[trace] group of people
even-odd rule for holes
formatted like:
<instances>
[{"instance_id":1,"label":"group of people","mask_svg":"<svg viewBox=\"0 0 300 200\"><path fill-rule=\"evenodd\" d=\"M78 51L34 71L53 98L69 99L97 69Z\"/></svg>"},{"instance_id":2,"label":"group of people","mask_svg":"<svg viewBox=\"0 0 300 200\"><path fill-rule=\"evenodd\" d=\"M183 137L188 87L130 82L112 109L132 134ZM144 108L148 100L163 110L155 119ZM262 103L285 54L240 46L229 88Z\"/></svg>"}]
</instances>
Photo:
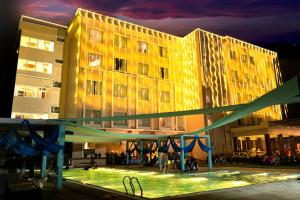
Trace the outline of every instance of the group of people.
<instances>
[{"instance_id":1,"label":"group of people","mask_svg":"<svg viewBox=\"0 0 300 200\"><path fill-rule=\"evenodd\" d=\"M185 163L185 171L198 171L198 164L195 157L191 156L188 156Z\"/></svg>"}]
</instances>

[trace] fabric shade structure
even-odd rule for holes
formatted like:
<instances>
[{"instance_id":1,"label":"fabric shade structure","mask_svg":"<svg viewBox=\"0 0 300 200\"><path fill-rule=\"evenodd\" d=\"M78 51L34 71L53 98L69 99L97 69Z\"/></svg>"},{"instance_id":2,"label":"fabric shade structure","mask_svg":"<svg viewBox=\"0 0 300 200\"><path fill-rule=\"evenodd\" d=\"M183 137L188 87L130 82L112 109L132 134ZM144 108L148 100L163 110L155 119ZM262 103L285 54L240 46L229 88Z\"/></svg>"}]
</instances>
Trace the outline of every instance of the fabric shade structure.
<instances>
[{"instance_id":1,"label":"fabric shade structure","mask_svg":"<svg viewBox=\"0 0 300 200\"><path fill-rule=\"evenodd\" d=\"M67 123L66 126L66 131L70 131L74 133L74 135L65 134L65 140L68 142L80 143L85 142L104 143L113 142L117 142L131 140L139 140L143 139L150 140L156 140L160 138L168 137L170 135L162 134L143 134L121 133L116 133L100 130L86 126L84 126L72 123Z\"/></svg>"},{"instance_id":2,"label":"fabric shade structure","mask_svg":"<svg viewBox=\"0 0 300 200\"><path fill-rule=\"evenodd\" d=\"M177 137L181 134L174 135L164 134L137 134L119 133L115 133L99 130L86 126L82 126L75 123L87 121L110 121L153 118L166 117L171 117L187 115L206 114L206 113L223 112L232 111L230 114L216 121L210 125L194 132L187 133L183 133L184 135L188 134L197 135L230 123L244 117L251 113L272 105L292 103L300 102L300 90L299 86L300 80L300 75L296 76L277 88L258 98L253 101L246 104L234 105L211 108L206 108L193 110L161 113L145 114L123 116L119 116L96 118L65 119L59 119L62 120L67 121L66 131L71 131L76 133L76 135L66 135L66 141L73 142L84 142L82 141L100 143L117 142L134 139L166 139L170 136L173 137Z\"/></svg>"}]
</instances>

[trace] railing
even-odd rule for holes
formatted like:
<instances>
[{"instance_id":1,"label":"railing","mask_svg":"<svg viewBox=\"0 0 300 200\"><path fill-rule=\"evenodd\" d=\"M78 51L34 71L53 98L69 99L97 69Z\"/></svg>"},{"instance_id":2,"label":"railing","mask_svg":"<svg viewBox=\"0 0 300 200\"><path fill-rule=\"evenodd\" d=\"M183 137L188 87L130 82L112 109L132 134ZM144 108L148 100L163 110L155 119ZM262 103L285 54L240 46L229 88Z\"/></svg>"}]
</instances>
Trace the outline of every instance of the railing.
<instances>
[{"instance_id":1,"label":"railing","mask_svg":"<svg viewBox=\"0 0 300 200\"><path fill-rule=\"evenodd\" d=\"M135 188L133 183L133 179L134 181L135 179L138 184L139 188L141 192L141 197L143 197L143 190L138 179L139 178L134 177L124 176L123 180L123 184L126 191L126 194L130 194L128 192L128 190L125 183L126 178L130 179L129 180L129 182L132 192L133 196L135 196Z\"/></svg>"}]
</instances>

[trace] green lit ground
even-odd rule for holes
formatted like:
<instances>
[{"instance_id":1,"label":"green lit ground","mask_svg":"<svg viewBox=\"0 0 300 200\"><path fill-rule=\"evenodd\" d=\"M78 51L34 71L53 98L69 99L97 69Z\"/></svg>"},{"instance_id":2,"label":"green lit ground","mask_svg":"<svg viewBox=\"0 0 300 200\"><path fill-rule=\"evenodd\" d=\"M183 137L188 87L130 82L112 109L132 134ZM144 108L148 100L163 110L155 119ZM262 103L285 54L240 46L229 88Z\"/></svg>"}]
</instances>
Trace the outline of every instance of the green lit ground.
<instances>
[{"instance_id":1,"label":"green lit ground","mask_svg":"<svg viewBox=\"0 0 300 200\"><path fill-rule=\"evenodd\" d=\"M259 183L265 183L285 180L294 179L300 176L300 174L292 173L277 173L279 172L267 173L264 172L260 173L250 173L235 171L226 171L192 174L162 174L155 172L150 172L133 170L103 168L91 169L87 171L80 169L64 170L64 177L76 181L114 190L121 192L125 192L122 182L124 176L134 176L138 178L144 191L144 197L153 198L171 196L207 191L251 185ZM128 189L130 184L126 181ZM135 188L138 188L137 184Z\"/></svg>"}]
</instances>

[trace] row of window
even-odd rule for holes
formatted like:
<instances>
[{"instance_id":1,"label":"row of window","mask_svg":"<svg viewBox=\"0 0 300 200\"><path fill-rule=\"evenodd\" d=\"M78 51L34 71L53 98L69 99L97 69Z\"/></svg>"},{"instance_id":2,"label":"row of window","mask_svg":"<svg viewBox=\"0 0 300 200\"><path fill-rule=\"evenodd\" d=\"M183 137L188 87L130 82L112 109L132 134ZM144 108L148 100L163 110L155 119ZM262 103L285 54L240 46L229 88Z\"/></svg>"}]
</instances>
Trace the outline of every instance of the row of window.
<instances>
[{"instance_id":1,"label":"row of window","mask_svg":"<svg viewBox=\"0 0 300 200\"><path fill-rule=\"evenodd\" d=\"M86 85L86 92L87 94L98 95L102 95L102 82L93 80L87 80ZM127 96L127 86L122 84L114 84L114 88L113 95L116 97L126 98ZM138 95L140 100L144 100L149 101L150 97L149 88L139 88L138 91ZM160 94L160 100L163 102L170 103L170 92L168 91L161 91Z\"/></svg>"},{"instance_id":2,"label":"row of window","mask_svg":"<svg viewBox=\"0 0 300 200\"><path fill-rule=\"evenodd\" d=\"M52 63L40 62L30 60L19 58L18 61L18 69L22 70L38 72L43 73L52 74Z\"/></svg>"},{"instance_id":3,"label":"row of window","mask_svg":"<svg viewBox=\"0 0 300 200\"><path fill-rule=\"evenodd\" d=\"M97 118L101 118L101 110L96 110L86 109L85 112L85 118L92 118L90 119ZM141 127L150 127L150 119L142 119L138 120L138 125ZM117 126L127 126L127 120L115 120L117 121L113 121L113 124ZM114 115L112 116L127 116L127 112L114 112ZM96 120L97 121L91 120L95 124L101 124L101 122ZM86 122L89 123L89 121Z\"/></svg>"},{"instance_id":4,"label":"row of window","mask_svg":"<svg viewBox=\"0 0 300 200\"><path fill-rule=\"evenodd\" d=\"M98 29L93 29L91 28L89 32L89 39L92 41L94 41L102 43L104 42L103 35L103 31L97 30ZM114 43L115 47L126 49L127 47L127 37L120 35L116 35L118 34L114 35ZM139 41L137 42L138 48L138 52L141 53L148 54L148 43L143 41ZM167 58L168 54L167 48L162 46L158 46L158 53L160 56L161 57Z\"/></svg>"},{"instance_id":5,"label":"row of window","mask_svg":"<svg viewBox=\"0 0 300 200\"><path fill-rule=\"evenodd\" d=\"M43 50L51 52L54 52L54 42L46 40L39 39L32 37L25 36L21 36L21 43L20 41L21 46L26 47L28 47Z\"/></svg>"},{"instance_id":6,"label":"row of window","mask_svg":"<svg viewBox=\"0 0 300 200\"><path fill-rule=\"evenodd\" d=\"M257 84L258 83L257 76L254 75L252 79L252 81L250 76L249 74L245 74L244 77L245 81L248 83L252 82L253 83ZM232 81L239 81L238 75L238 71L232 70ZM273 85L273 83L271 79L267 78L266 77L266 82L267 86L272 87ZM264 85L261 86L264 88Z\"/></svg>"},{"instance_id":7,"label":"row of window","mask_svg":"<svg viewBox=\"0 0 300 200\"><path fill-rule=\"evenodd\" d=\"M27 119L48 119L48 114L42 113L44 114L38 113L28 113L16 112L12 112L11 116L12 118ZM60 107L58 107L52 106L50 112L51 113L59 113L60 111Z\"/></svg>"},{"instance_id":8,"label":"row of window","mask_svg":"<svg viewBox=\"0 0 300 200\"><path fill-rule=\"evenodd\" d=\"M235 60L237 59L236 52L231 50L230 49L229 54L231 59ZM248 56L244 54L242 54L241 57L241 61L244 63L248 62ZM254 57L253 56L249 56L249 60L250 64L254 65L255 63Z\"/></svg>"},{"instance_id":9,"label":"row of window","mask_svg":"<svg viewBox=\"0 0 300 200\"><path fill-rule=\"evenodd\" d=\"M15 87L14 96L30 97L35 98L40 98L45 99L46 97L46 88L33 87L31 86L16 85Z\"/></svg>"},{"instance_id":10,"label":"row of window","mask_svg":"<svg viewBox=\"0 0 300 200\"><path fill-rule=\"evenodd\" d=\"M93 53L89 53L88 55L89 61L89 66L92 67L101 67L102 65L103 56L98 54ZM127 60L125 59L119 58L115 58L114 61L114 70L121 72L126 72L127 70ZM138 63L138 74L148 76L149 72L149 65L147 64L142 63ZM164 67L160 67L159 70L161 80L162 79L167 79L169 78L169 74L168 69Z\"/></svg>"}]
</instances>

